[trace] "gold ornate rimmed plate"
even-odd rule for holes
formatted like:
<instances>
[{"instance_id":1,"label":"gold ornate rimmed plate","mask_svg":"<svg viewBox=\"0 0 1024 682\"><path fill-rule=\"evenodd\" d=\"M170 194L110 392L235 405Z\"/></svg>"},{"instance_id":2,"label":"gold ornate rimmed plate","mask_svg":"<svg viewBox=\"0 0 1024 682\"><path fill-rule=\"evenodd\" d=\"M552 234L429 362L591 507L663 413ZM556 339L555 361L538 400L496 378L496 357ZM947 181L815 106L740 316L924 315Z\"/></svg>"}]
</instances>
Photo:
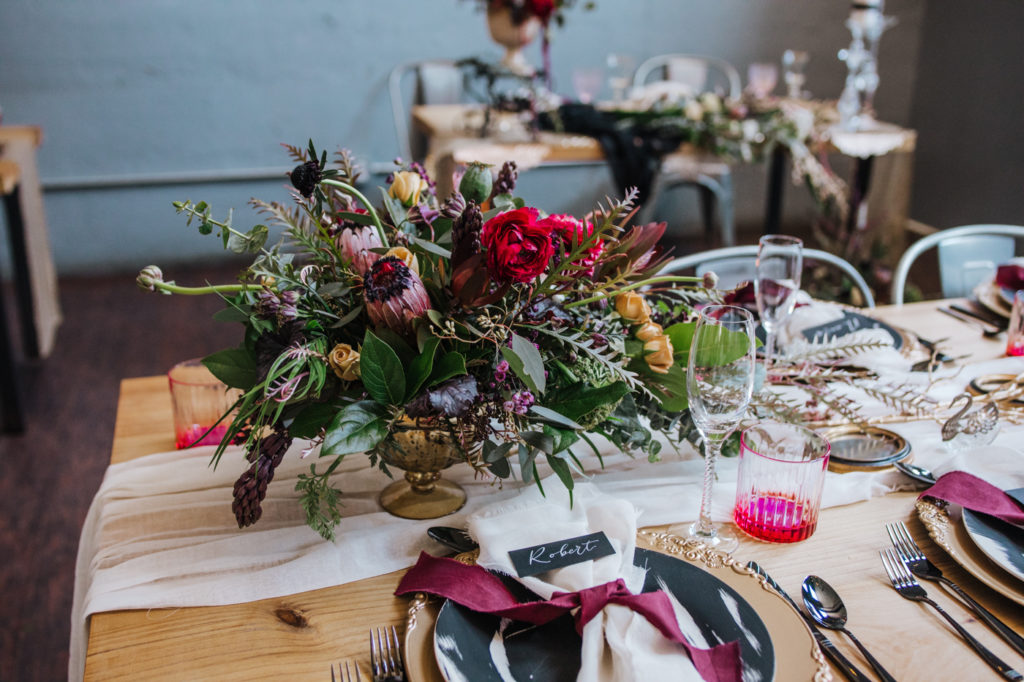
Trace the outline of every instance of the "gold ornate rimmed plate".
<instances>
[{"instance_id":1,"label":"gold ornate rimmed plate","mask_svg":"<svg viewBox=\"0 0 1024 682\"><path fill-rule=\"evenodd\" d=\"M774 680L831 680L830 670L809 630L798 614L757 575L725 554L711 550L700 544L672 534L652 531L641 531L638 535L638 546L676 558L700 569L731 588L751 606L768 630L774 650ZM434 628L440 604L438 600L417 595L410 604L405 643L409 682L445 682L434 657Z\"/></svg>"},{"instance_id":2,"label":"gold ornate rimmed plate","mask_svg":"<svg viewBox=\"0 0 1024 682\"><path fill-rule=\"evenodd\" d=\"M926 527L931 538L968 572L980 581L997 592L1024 606L1024 583L1003 570L988 558L972 541L962 521L959 506L939 504L932 500L925 498L917 501L916 508L919 517Z\"/></svg>"}]
</instances>

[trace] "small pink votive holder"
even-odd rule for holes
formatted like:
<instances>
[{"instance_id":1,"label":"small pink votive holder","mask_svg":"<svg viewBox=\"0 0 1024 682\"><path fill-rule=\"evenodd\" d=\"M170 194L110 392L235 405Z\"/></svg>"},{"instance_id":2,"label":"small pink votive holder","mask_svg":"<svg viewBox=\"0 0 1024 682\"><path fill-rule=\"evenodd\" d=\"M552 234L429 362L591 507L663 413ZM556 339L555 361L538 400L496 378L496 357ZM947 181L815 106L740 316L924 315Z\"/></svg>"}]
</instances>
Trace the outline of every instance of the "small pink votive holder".
<instances>
[{"instance_id":1,"label":"small pink votive holder","mask_svg":"<svg viewBox=\"0 0 1024 682\"><path fill-rule=\"evenodd\" d=\"M176 449L182 449L200 445L215 445L220 443L226 433L231 422L231 416L221 419L232 407L242 392L237 389L231 389L220 381L196 358L176 364L168 373L168 377L173 408Z\"/></svg>"},{"instance_id":2,"label":"small pink votive holder","mask_svg":"<svg viewBox=\"0 0 1024 682\"><path fill-rule=\"evenodd\" d=\"M733 513L734 523L747 534L759 540L777 543L790 543L805 540L813 534L817 525L822 492L829 459L830 445L825 438L805 427L787 423L766 421L748 428L741 434L736 501Z\"/></svg>"},{"instance_id":3,"label":"small pink votive holder","mask_svg":"<svg viewBox=\"0 0 1024 682\"><path fill-rule=\"evenodd\" d=\"M1014 293L1010 319L1007 330L1007 337L1006 356L1024 356L1024 290L1019 290Z\"/></svg>"}]
</instances>

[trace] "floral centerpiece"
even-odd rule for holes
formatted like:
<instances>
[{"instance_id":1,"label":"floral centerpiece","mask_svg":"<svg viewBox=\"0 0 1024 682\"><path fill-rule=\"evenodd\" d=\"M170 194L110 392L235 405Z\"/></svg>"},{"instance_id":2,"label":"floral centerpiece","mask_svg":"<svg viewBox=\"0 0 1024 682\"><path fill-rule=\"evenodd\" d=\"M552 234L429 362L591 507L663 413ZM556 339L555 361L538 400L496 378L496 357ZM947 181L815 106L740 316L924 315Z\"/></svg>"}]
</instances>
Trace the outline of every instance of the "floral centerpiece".
<instances>
[{"instance_id":1,"label":"floral centerpiece","mask_svg":"<svg viewBox=\"0 0 1024 682\"><path fill-rule=\"evenodd\" d=\"M344 456L366 452L374 465L411 468L395 456L416 446L403 437L417 427L427 440L443 440L450 456L498 479L513 475L513 460L523 481L539 483L537 461L544 461L570 491L580 463L574 449L595 446L592 436L599 435L623 451L657 459L663 440L678 441L688 435L685 365L693 324L693 306L709 296L700 279L656 274L664 261L657 246L666 224L629 225L635 210L631 194L583 216L549 215L515 197L516 166L507 162L494 181L490 167L471 164L452 196L441 199L423 168L416 163L394 172L375 203L356 188L357 172L344 150L332 163L310 143L308 150L287 147L298 165L291 173L293 204L250 200L282 234L280 242L268 247L268 225L240 231L227 220L216 220L206 203L174 203L203 234L218 233L225 248L256 255L237 283L189 287L166 281L156 265L143 269L137 280L143 289L178 294L220 294L227 306L217 317L244 325L241 345L211 355L203 361L226 385L243 389L224 439L213 456L216 465L229 443L243 444L247 458L234 490L233 508L240 528L258 521L268 484L293 439L309 439L310 471L298 483L309 525L329 539L339 519L339 493L328 480Z\"/></svg>"},{"instance_id":2,"label":"floral centerpiece","mask_svg":"<svg viewBox=\"0 0 1024 682\"><path fill-rule=\"evenodd\" d=\"M489 30L493 39L508 50L501 64L510 71L522 75L534 72L518 51L534 40L539 30L542 35L542 47L543 69L548 86L551 85L550 44L550 27L552 23L562 26L565 22L565 11L576 4L578 0L476 0L487 13ZM596 3L589 0L583 3L585 9L592 9Z\"/></svg>"}]
</instances>

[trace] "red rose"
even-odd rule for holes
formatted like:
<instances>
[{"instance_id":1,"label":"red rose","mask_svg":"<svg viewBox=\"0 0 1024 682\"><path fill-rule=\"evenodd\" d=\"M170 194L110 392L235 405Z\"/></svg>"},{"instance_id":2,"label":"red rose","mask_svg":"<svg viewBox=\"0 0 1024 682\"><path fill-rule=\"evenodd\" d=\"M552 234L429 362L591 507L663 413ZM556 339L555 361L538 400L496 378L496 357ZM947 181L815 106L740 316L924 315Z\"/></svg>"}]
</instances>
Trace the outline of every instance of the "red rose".
<instances>
[{"instance_id":1,"label":"red rose","mask_svg":"<svg viewBox=\"0 0 1024 682\"><path fill-rule=\"evenodd\" d=\"M529 282L542 273L547 266L554 252L551 236L551 228L538 221L538 211L533 208L521 208L496 215L483 225L481 233L481 244L487 251L487 267L492 278L499 281Z\"/></svg>"},{"instance_id":2,"label":"red rose","mask_svg":"<svg viewBox=\"0 0 1024 682\"><path fill-rule=\"evenodd\" d=\"M538 17L543 24L547 25L555 10L555 0L527 0L527 3L532 13Z\"/></svg>"},{"instance_id":3,"label":"red rose","mask_svg":"<svg viewBox=\"0 0 1024 682\"><path fill-rule=\"evenodd\" d=\"M594 228L592 223L585 223L570 215L564 214L550 215L537 224L548 226L552 234L560 238L566 252L573 251L575 239L575 247L593 234ZM594 244L585 250L575 262L575 264L584 267L577 273L586 276L593 276L594 266L603 249L603 243L599 238Z\"/></svg>"}]
</instances>

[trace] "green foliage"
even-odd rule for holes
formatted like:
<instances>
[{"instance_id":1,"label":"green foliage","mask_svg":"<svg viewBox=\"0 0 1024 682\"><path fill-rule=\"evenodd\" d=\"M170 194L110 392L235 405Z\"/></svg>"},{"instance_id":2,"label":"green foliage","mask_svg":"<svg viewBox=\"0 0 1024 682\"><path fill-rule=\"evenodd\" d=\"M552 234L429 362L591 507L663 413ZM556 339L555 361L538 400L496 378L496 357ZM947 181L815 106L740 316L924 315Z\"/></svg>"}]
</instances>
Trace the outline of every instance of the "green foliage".
<instances>
[{"instance_id":1,"label":"green foliage","mask_svg":"<svg viewBox=\"0 0 1024 682\"><path fill-rule=\"evenodd\" d=\"M327 430L320 453L321 457L339 456L372 450L388 435L388 425L384 408L377 402L364 400L348 405L335 415Z\"/></svg>"},{"instance_id":2,"label":"green foliage","mask_svg":"<svg viewBox=\"0 0 1024 682\"><path fill-rule=\"evenodd\" d=\"M362 382L374 400L383 405L402 405L405 397L406 381L402 363L395 351L372 332L368 330L364 339L360 360Z\"/></svg>"},{"instance_id":3,"label":"green foliage","mask_svg":"<svg viewBox=\"0 0 1024 682\"><path fill-rule=\"evenodd\" d=\"M243 348L221 350L203 358L202 362L218 380L230 387L245 390L252 388L256 382L257 372L255 361L251 354Z\"/></svg>"},{"instance_id":4,"label":"green foliage","mask_svg":"<svg viewBox=\"0 0 1024 682\"><path fill-rule=\"evenodd\" d=\"M333 471L333 466L325 474L317 474L315 465L311 465L310 475L300 474L294 490L301 493L299 502L306 515L306 523L326 540L334 541L334 529L340 520L341 515L339 511L341 491L329 485L329 473Z\"/></svg>"},{"instance_id":5,"label":"green foliage","mask_svg":"<svg viewBox=\"0 0 1024 682\"><path fill-rule=\"evenodd\" d=\"M536 346L522 337L513 333L511 337L511 346L505 346L501 348L502 354L515 374L533 391L539 394L544 392L546 385L546 380L543 359Z\"/></svg>"}]
</instances>

